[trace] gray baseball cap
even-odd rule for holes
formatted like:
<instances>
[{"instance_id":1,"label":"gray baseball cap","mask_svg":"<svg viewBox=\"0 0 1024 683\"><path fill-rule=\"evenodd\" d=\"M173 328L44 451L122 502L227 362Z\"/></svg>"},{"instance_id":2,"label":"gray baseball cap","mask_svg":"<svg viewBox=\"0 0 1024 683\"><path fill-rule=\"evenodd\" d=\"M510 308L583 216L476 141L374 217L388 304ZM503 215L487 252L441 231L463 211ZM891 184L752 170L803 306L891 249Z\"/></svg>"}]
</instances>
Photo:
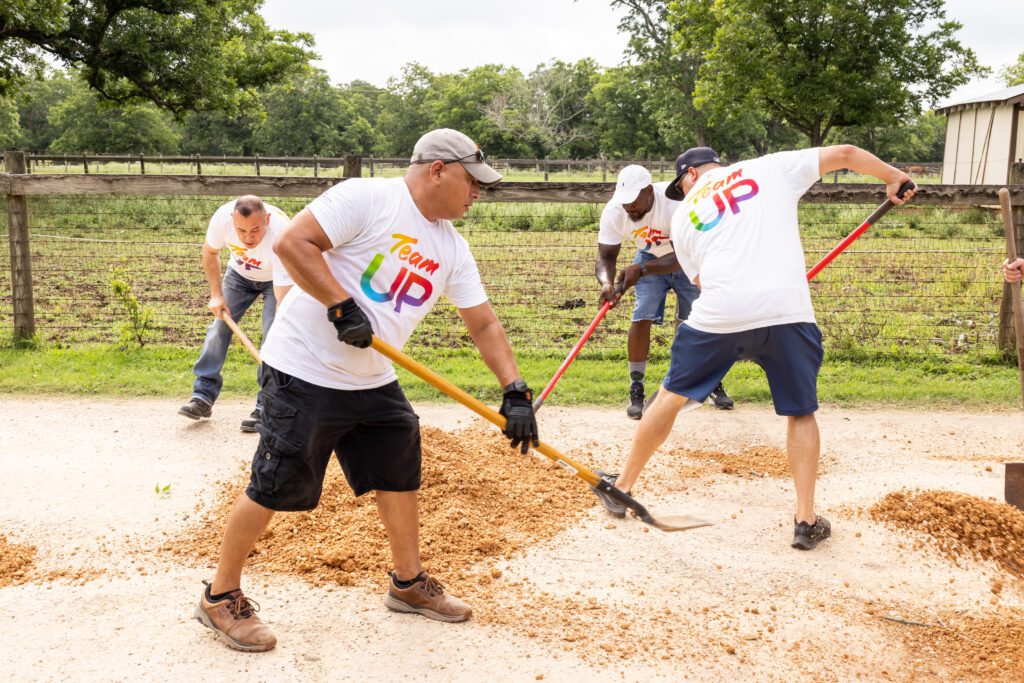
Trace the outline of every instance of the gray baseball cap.
<instances>
[{"instance_id":1,"label":"gray baseball cap","mask_svg":"<svg viewBox=\"0 0 1024 683\"><path fill-rule=\"evenodd\" d=\"M416 142L411 159L411 163L427 163L437 160L447 163L458 162L476 179L484 186L493 185L501 181L503 176L497 172L486 163L486 158L479 146L471 138L454 129L443 128L433 130L425 134Z\"/></svg>"}]
</instances>

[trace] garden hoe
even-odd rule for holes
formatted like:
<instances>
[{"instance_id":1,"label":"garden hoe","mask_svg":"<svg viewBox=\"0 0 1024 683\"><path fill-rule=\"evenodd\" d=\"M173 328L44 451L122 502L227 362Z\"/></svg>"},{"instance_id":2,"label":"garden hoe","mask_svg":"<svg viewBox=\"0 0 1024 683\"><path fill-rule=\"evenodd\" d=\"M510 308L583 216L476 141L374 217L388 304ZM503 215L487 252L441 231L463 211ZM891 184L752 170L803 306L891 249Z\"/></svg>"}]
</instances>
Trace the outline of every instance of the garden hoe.
<instances>
[{"instance_id":1,"label":"garden hoe","mask_svg":"<svg viewBox=\"0 0 1024 683\"><path fill-rule=\"evenodd\" d=\"M660 530L668 532L682 531L711 525L711 522L688 516L671 516L656 518L642 505L627 493L620 491L589 469L577 463L543 442L534 448L584 481L606 493L628 507L639 520ZM501 428L505 426L505 418L496 411L458 387L439 376L374 335L371 347L421 379Z\"/></svg>"}]
</instances>

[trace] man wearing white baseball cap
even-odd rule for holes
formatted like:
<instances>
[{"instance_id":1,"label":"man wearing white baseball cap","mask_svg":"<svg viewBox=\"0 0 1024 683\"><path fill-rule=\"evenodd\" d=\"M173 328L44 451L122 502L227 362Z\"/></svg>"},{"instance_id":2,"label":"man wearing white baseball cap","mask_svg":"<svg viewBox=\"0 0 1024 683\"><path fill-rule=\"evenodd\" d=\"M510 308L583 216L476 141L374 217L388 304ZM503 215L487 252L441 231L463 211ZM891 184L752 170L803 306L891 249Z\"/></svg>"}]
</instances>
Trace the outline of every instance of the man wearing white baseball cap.
<instances>
[{"instance_id":1,"label":"man wearing white baseball cap","mask_svg":"<svg viewBox=\"0 0 1024 683\"><path fill-rule=\"evenodd\" d=\"M669 237L672 217L680 203L664 196L669 182L653 183L650 171L639 165L627 165L618 175L615 192L602 213L598 238L598 254L595 273L601 288L599 306L608 301L615 305L619 299L614 283L617 258L623 241L632 241L638 250L632 263L639 265L642 276L636 284L636 298L628 337L629 403L626 413L631 419L641 419L645 395L644 383L650 340L651 325L663 322L666 298L669 291L676 293L675 325L686 319L699 291L681 270L665 274L647 273L647 262L674 251ZM719 385L711 397L717 408L732 409L733 402Z\"/></svg>"},{"instance_id":2,"label":"man wearing white baseball cap","mask_svg":"<svg viewBox=\"0 0 1024 683\"><path fill-rule=\"evenodd\" d=\"M483 359L505 393L500 410L511 445L525 453L539 443L530 390L521 378L506 333L491 307L469 247L450 221L462 218L479 196L481 185L501 181L473 140L455 130L443 129L427 132L417 143L404 178L349 179L326 191L295 216L274 247L297 287L283 302L262 350L265 411L248 487L229 514L215 577L202 594L195 617L234 650L265 651L276 646L276 637L255 614L256 607L240 590L244 563L275 513L312 510L318 506L326 469L334 455L356 497L372 491L389 542L393 563L384 598L386 608L448 622L468 620L472 608L444 590L440 582L427 572L420 555L417 493L421 479L420 421L402 391L389 359L369 347L374 335L400 349L443 293L456 306Z\"/></svg>"}]
</instances>

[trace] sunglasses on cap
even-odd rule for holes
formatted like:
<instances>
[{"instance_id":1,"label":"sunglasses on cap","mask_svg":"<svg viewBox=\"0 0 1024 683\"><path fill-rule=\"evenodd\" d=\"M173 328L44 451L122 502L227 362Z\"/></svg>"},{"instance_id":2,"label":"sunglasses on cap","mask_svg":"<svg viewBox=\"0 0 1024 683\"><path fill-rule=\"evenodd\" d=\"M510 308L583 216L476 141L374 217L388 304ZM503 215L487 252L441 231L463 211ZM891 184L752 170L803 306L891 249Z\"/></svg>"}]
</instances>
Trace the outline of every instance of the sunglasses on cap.
<instances>
[{"instance_id":1,"label":"sunglasses on cap","mask_svg":"<svg viewBox=\"0 0 1024 683\"><path fill-rule=\"evenodd\" d=\"M453 159L418 159L412 163L431 163L434 161L441 161L445 164L470 161L473 162L486 163L486 157L482 150L478 149L472 153L461 158Z\"/></svg>"}]
</instances>

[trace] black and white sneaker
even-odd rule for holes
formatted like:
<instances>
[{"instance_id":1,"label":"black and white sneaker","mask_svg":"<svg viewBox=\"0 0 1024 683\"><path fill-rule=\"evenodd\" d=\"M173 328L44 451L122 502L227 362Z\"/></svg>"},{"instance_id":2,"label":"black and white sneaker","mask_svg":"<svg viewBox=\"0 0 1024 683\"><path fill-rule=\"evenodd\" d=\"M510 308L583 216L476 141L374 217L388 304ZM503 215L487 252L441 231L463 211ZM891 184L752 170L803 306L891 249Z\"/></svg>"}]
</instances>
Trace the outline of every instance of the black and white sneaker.
<instances>
[{"instance_id":1,"label":"black and white sneaker","mask_svg":"<svg viewBox=\"0 0 1024 683\"><path fill-rule=\"evenodd\" d=\"M630 404L626 411L628 417L637 420L641 419L644 408L644 386L642 382L632 382L629 395L630 399Z\"/></svg>"},{"instance_id":2,"label":"black and white sneaker","mask_svg":"<svg viewBox=\"0 0 1024 683\"><path fill-rule=\"evenodd\" d=\"M241 421L240 428L241 431L250 433L257 432L257 427L261 422L261 410L258 407L251 412L249 417Z\"/></svg>"},{"instance_id":3,"label":"black and white sneaker","mask_svg":"<svg viewBox=\"0 0 1024 683\"><path fill-rule=\"evenodd\" d=\"M729 410L734 408L734 401L727 394L722 383L719 383L715 389L711 392L709 396L716 408Z\"/></svg>"},{"instance_id":4,"label":"black and white sneaker","mask_svg":"<svg viewBox=\"0 0 1024 683\"><path fill-rule=\"evenodd\" d=\"M794 522L794 539L791 545L794 548L802 550L814 550L820 542L830 537L831 533L831 529L829 521L823 517L817 514L815 523L813 525L805 522Z\"/></svg>"},{"instance_id":5,"label":"black and white sneaker","mask_svg":"<svg viewBox=\"0 0 1024 683\"><path fill-rule=\"evenodd\" d=\"M597 496L606 510L612 515L619 518L624 518L626 513L626 506L621 502L604 491L594 486L590 486L591 489ZM595 473L605 482L613 487L619 475L605 473L600 470L595 470Z\"/></svg>"},{"instance_id":6,"label":"black and white sneaker","mask_svg":"<svg viewBox=\"0 0 1024 683\"><path fill-rule=\"evenodd\" d=\"M198 420L202 418L210 418L212 414L212 406L198 398L192 398L189 402L182 406L178 410L178 414L194 420Z\"/></svg>"}]
</instances>

